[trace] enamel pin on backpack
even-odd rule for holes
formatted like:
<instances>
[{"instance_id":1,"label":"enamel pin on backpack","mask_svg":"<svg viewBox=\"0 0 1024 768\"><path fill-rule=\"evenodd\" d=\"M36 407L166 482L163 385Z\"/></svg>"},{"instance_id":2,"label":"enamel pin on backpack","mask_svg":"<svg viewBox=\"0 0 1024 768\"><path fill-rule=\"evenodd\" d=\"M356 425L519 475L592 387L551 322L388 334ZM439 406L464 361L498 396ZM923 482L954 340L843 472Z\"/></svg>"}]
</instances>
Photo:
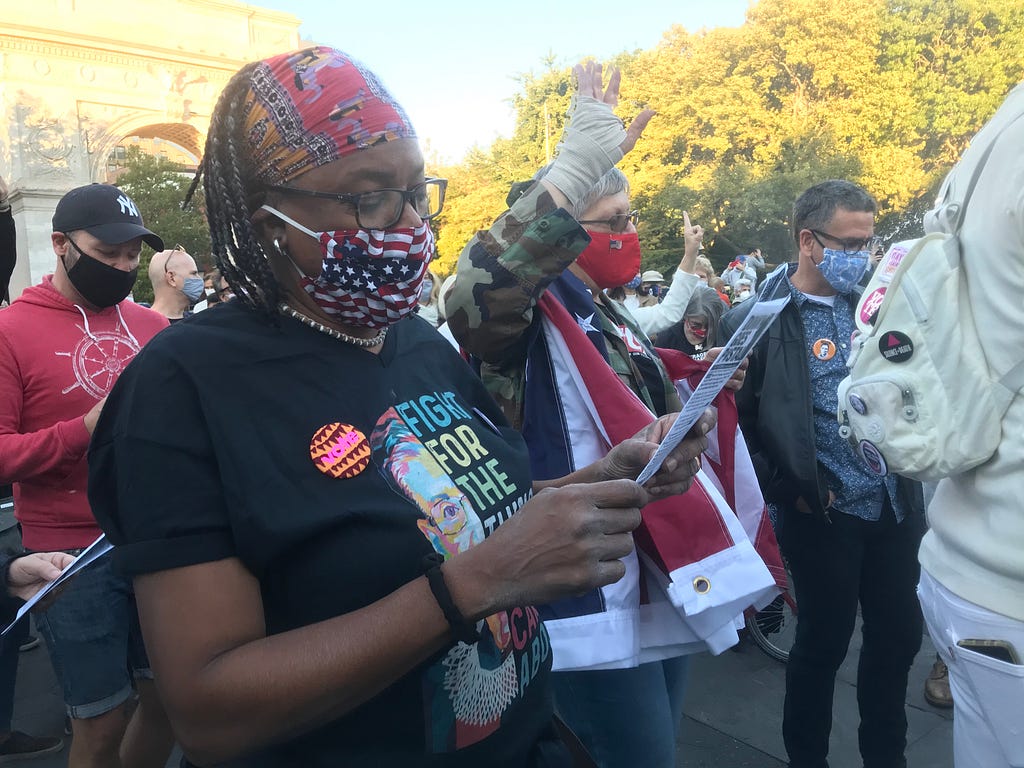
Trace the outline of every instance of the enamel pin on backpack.
<instances>
[{"instance_id":1,"label":"enamel pin on backpack","mask_svg":"<svg viewBox=\"0 0 1024 768\"><path fill-rule=\"evenodd\" d=\"M941 229L917 240L894 244L884 257L863 294L856 315L858 329L853 335L848 375L839 385L837 415L841 433L871 470L882 476L890 472L921 480L932 481L960 474L986 462L1000 445L1003 414L1024 385L1024 361L1019 361L1002 377L993 374L984 356L967 290L959 237L969 200L992 149L1003 130L998 131L986 147L972 173L962 201L943 204L930 214L929 229ZM948 197L950 181L948 177L943 192Z\"/></svg>"}]
</instances>

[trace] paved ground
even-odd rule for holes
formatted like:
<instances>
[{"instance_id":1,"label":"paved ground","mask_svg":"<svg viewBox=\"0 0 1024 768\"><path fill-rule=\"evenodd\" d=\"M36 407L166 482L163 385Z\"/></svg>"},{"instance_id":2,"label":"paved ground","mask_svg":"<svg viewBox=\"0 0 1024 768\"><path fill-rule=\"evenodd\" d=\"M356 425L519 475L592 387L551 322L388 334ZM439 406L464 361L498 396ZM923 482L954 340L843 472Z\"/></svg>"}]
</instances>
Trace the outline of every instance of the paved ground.
<instances>
[{"instance_id":1,"label":"paved ground","mask_svg":"<svg viewBox=\"0 0 1024 768\"><path fill-rule=\"evenodd\" d=\"M718 657L700 656L693 660L684 722L679 747L678 768L783 768L786 764L781 729L785 666L769 658L748 641ZM923 685L934 659L934 651L926 635L923 646L911 671L907 700L909 725L907 758L909 768L952 768L952 710L939 710L927 704L923 697ZM861 641L858 632L851 644L851 649L837 679L833 729L829 762L832 768L861 768L857 745L856 660Z\"/></svg>"},{"instance_id":2,"label":"paved ground","mask_svg":"<svg viewBox=\"0 0 1024 768\"><path fill-rule=\"evenodd\" d=\"M746 643L717 657L704 655L693 658L687 704L679 747L677 768L784 768L785 757L781 736L781 717L784 686L784 665L769 658L752 644ZM922 687L934 657L928 637L912 671L908 695L909 738L908 761L910 768L952 768L952 714L931 707L923 700ZM22 653L16 695L14 727L35 734L61 734L63 719L59 690L44 647ZM859 646L859 633L837 680L835 718L830 759L832 768L859 768L856 733L855 653ZM63 753L25 763L40 768L65 768L67 748Z\"/></svg>"}]
</instances>

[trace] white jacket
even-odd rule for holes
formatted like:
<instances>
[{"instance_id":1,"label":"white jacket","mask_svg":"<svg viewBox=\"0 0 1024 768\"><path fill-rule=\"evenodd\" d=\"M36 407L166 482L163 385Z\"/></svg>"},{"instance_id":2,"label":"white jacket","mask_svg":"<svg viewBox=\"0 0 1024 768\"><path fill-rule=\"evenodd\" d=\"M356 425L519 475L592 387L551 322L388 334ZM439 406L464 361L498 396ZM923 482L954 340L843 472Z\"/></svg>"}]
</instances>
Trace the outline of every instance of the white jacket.
<instances>
[{"instance_id":1,"label":"white jacket","mask_svg":"<svg viewBox=\"0 0 1024 768\"><path fill-rule=\"evenodd\" d=\"M671 327L681 320L698 283L697 275L677 268L667 295L661 303L647 307L624 304L642 330L649 336Z\"/></svg>"},{"instance_id":2,"label":"white jacket","mask_svg":"<svg viewBox=\"0 0 1024 768\"><path fill-rule=\"evenodd\" d=\"M964 599L995 612L1024 621L1024 395L1018 394L1003 418L1001 446L988 462L967 473L940 482L927 512L931 529L925 536L919 553L922 566L944 587ZM951 200L961 199L979 157L998 131L1018 117L998 138L970 200L961 232L963 261L968 292L985 357L994 374L1000 377L1024 357L1024 130L1024 82L1015 88L988 124L980 131L948 178Z\"/></svg>"}]
</instances>

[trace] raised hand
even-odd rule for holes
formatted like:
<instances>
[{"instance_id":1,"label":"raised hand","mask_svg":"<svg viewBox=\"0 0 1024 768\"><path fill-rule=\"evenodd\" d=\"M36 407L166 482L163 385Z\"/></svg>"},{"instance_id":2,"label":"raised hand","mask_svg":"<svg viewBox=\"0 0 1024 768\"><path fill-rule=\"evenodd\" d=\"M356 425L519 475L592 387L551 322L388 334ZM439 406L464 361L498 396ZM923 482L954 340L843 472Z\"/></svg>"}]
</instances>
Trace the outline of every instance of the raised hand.
<instances>
[{"instance_id":1,"label":"raised hand","mask_svg":"<svg viewBox=\"0 0 1024 768\"><path fill-rule=\"evenodd\" d=\"M603 87L602 63L590 60L573 66L573 73L576 80L577 89L576 93L577 97L587 97L595 99L613 107L618 104L618 92L621 76L617 68L612 68L607 89Z\"/></svg>"},{"instance_id":2,"label":"raised hand","mask_svg":"<svg viewBox=\"0 0 1024 768\"><path fill-rule=\"evenodd\" d=\"M580 202L603 175L634 147L654 113L650 110L645 110L633 120L628 130L612 110L617 104L621 74L613 67L607 87L603 85L602 68L598 62L585 62L574 67L577 89L570 110L569 121L559 145L556 159L542 181L549 189L553 189L572 205ZM556 200L560 205L564 202L556 194Z\"/></svg>"},{"instance_id":3,"label":"raised hand","mask_svg":"<svg viewBox=\"0 0 1024 768\"><path fill-rule=\"evenodd\" d=\"M693 225L686 211L683 211L683 221L684 225L683 229L684 241L684 252L686 256L692 255L695 257L699 252L700 246L702 242L704 231L700 225Z\"/></svg>"},{"instance_id":4,"label":"raised hand","mask_svg":"<svg viewBox=\"0 0 1024 768\"><path fill-rule=\"evenodd\" d=\"M602 66L599 62L589 61L575 66L573 71L578 85L577 95L589 97L601 102L613 108L618 105L621 79L621 71L616 67L610 67L608 85L602 88ZM656 112L650 109L644 109L632 120L626 131L625 139L618 145L623 156L633 149L647 125Z\"/></svg>"}]
</instances>

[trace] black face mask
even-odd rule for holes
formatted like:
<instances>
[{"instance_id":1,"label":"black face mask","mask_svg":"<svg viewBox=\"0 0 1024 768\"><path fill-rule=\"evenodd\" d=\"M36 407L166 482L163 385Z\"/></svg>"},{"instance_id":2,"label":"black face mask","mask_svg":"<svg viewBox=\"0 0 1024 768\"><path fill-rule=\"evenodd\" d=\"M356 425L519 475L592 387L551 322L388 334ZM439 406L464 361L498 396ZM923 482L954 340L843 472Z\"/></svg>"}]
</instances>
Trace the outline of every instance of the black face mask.
<instances>
[{"instance_id":1,"label":"black face mask","mask_svg":"<svg viewBox=\"0 0 1024 768\"><path fill-rule=\"evenodd\" d=\"M69 269L65 267L70 282L86 301L95 307L102 308L114 306L126 298L136 282L138 267L127 272L110 266L84 253L68 236L68 240L79 254L79 260Z\"/></svg>"}]
</instances>

